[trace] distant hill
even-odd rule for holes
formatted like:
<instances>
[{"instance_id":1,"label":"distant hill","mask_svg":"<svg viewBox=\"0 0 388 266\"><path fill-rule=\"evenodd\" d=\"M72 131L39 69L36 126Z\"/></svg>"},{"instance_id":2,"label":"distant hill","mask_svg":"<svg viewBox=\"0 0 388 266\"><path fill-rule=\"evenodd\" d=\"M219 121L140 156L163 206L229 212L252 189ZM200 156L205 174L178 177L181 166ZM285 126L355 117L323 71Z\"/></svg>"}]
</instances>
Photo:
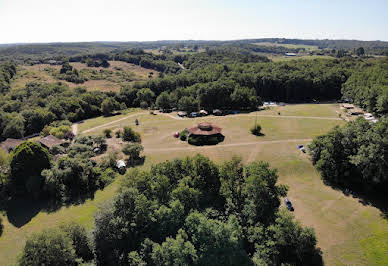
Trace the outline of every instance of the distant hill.
<instances>
[{"instance_id":1,"label":"distant hill","mask_svg":"<svg viewBox=\"0 0 388 266\"><path fill-rule=\"evenodd\" d=\"M232 40L228 41L180 40L168 40L148 42L110 42L106 41L98 42L53 43L25 44L0 44L0 60L4 60L13 59L17 60L59 57L68 57L80 55L110 52L116 50L122 50L135 48L146 49L156 49L164 47L168 47L197 46L201 47L224 46L236 46L240 47L248 45L258 44L262 43L269 48L272 45L278 47L283 45L286 49L278 50L282 52L294 52L296 45L317 47L317 49L344 49L348 50L363 47L368 54L388 55L388 42L382 41L339 40L312 40L296 39L274 38L262 38L259 39Z\"/></svg>"}]
</instances>

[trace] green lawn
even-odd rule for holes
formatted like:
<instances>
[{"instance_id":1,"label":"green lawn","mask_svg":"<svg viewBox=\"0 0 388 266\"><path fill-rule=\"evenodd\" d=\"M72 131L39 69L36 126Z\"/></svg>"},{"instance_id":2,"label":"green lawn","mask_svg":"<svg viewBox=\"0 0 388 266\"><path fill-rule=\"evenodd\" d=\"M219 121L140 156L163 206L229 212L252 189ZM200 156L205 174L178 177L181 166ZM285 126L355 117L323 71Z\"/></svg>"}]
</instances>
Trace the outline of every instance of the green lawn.
<instances>
[{"instance_id":1,"label":"green lawn","mask_svg":"<svg viewBox=\"0 0 388 266\"><path fill-rule=\"evenodd\" d=\"M258 137L251 135L248 130L254 124L255 118L254 114L177 120L163 114L153 115L139 111L132 113L140 120L140 125L136 127L133 121L135 117L130 117L117 122L112 121L126 117L122 115L114 117L90 119L79 125L81 131L112 122L108 128L118 128L129 124L142 135L146 159L144 167L148 167L154 163L194 154L201 153L219 162L230 159L234 155L240 155L245 162L264 160L270 162L271 166L278 168L280 178L278 182L290 185L289 196L295 207L295 215L303 224L314 227L318 240L318 246L322 249L325 265L388 265L387 247L388 243L388 221L381 217L379 209L362 205L357 199L346 196L341 192L324 185L308 157L296 148L296 144L307 144L314 136L325 133L334 126L344 124L343 120L283 117L287 116L300 116L337 118L338 105L320 104L318 105L290 105L259 112L260 115L275 115L275 117L258 117L258 122L262 125L264 136ZM0 265L8 265L14 263L27 238L30 234L66 221L77 221L91 229L93 225L93 215L100 204L112 198L119 186L121 177L102 191L98 191L93 199L81 205L64 207L54 213L39 212L33 216L29 222L19 228L8 222L7 217L3 218L4 232L0 239ZM195 147L174 138L173 133L195 124L201 121L209 121L222 127L226 137L224 142L215 146ZM101 134L103 126L86 134ZM276 117L279 108L282 117Z\"/></svg>"}]
</instances>

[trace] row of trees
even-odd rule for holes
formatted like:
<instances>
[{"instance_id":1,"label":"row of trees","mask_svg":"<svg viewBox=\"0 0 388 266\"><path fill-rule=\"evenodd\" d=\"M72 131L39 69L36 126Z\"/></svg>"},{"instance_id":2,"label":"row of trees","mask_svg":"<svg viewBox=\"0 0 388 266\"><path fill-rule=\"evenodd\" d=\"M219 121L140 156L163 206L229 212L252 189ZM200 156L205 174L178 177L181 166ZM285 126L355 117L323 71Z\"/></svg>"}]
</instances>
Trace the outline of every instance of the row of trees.
<instances>
[{"instance_id":1,"label":"row of trees","mask_svg":"<svg viewBox=\"0 0 388 266\"><path fill-rule=\"evenodd\" d=\"M356 70L343 85L342 88L343 97L372 112L382 115L388 114L388 84L387 80L388 74L388 58L379 59L376 63L363 65L356 69Z\"/></svg>"},{"instance_id":2,"label":"row of trees","mask_svg":"<svg viewBox=\"0 0 388 266\"><path fill-rule=\"evenodd\" d=\"M320 252L316 247L316 239L313 229L304 227L294 220L292 214L284 209L279 209L280 198L286 195L287 187L277 184L277 172L264 162L254 163L244 166L239 158L217 165L205 157L198 155L191 158L179 159L154 165L147 171L133 170L128 173L118 194L113 200L100 207L95 219L95 228L92 235L90 248L87 248L84 232L73 225L63 234L60 229L53 229L31 237L27 242L20 260L20 265L35 264L60 264L63 260L68 264L74 263L74 257L100 265L289 265L318 265L322 264ZM52 256L57 248L61 258ZM94 261L90 261L90 249L94 254ZM74 241L66 240L66 235ZM57 243L49 247L47 243Z\"/></svg>"},{"instance_id":3,"label":"row of trees","mask_svg":"<svg viewBox=\"0 0 388 266\"><path fill-rule=\"evenodd\" d=\"M5 62L0 64L0 93L4 93L10 90L10 82L13 77L16 73L16 65L8 62Z\"/></svg>"},{"instance_id":4,"label":"row of trees","mask_svg":"<svg viewBox=\"0 0 388 266\"><path fill-rule=\"evenodd\" d=\"M341 87L351 74L352 68L364 62L356 59L345 59L339 60L317 59L315 60L301 60L282 62L260 63L251 63L227 65L221 64L200 67L177 74L155 79L142 83L135 84L133 88L150 88L157 96L164 91L172 92L176 91L178 99L183 96L191 96L199 100L206 102L217 101L223 99L226 90L229 95L233 92L227 91L238 86L252 90L263 99L291 102L306 101L314 99L318 100L339 99L341 96Z\"/></svg>"},{"instance_id":5,"label":"row of trees","mask_svg":"<svg viewBox=\"0 0 388 266\"><path fill-rule=\"evenodd\" d=\"M309 150L311 155L312 160L316 167L321 173L323 179L333 185L371 193L377 192L386 193L386 189L388 184L388 167L387 163L388 159L388 118L381 118L379 122L372 124L364 119L360 118L355 121L347 123L343 128L336 127L327 134L316 138L309 146Z\"/></svg>"}]
</instances>

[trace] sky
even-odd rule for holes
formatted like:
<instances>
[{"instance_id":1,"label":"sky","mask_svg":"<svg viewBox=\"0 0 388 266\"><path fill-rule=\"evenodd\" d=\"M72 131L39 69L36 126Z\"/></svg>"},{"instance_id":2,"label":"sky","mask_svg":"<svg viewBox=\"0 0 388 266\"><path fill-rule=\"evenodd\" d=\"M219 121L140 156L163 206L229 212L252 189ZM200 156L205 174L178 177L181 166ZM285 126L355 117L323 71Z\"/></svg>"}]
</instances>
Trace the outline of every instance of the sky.
<instances>
[{"instance_id":1,"label":"sky","mask_svg":"<svg viewBox=\"0 0 388 266\"><path fill-rule=\"evenodd\" d=\"M327 39L388 40L388 0L255 0L135 0L0 0L0 43L63 42L106 41L144 41L167 40L227 40L274 37L282 38Z\"/></svg>"}]
</instances>

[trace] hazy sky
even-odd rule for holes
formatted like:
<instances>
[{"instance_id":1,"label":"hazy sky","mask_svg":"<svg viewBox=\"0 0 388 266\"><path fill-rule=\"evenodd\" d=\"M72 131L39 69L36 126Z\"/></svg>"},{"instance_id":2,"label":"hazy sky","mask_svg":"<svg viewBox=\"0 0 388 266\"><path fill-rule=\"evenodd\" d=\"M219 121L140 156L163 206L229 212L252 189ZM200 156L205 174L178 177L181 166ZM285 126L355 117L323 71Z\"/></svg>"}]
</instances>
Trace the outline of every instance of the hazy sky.
<instances>
[{"instance_id":1,"label":"hazy sky","mask_svg":"<svg viewBox=\"0 0 388 266\"><path fill-rule=\"evenodd\" d=\"M277 37L315 39L337 39L388 40L388 0L255 0L189 0L27 0L0 0L0 43L29 42L109 41L185 40L225 40L249 38Z\"/></svg>"}]
</instances>

